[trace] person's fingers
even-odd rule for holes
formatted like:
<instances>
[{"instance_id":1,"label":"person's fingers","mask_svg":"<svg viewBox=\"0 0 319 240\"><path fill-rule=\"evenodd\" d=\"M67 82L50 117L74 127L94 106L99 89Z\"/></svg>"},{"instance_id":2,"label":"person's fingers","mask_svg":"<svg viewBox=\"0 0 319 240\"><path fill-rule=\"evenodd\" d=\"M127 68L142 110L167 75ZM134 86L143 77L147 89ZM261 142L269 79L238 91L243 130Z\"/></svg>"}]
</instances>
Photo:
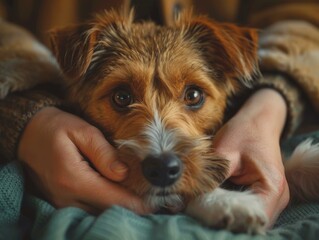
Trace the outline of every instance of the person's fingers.
<instances>
[{"instance_id":1,"label":"person's fingers","mask_svg":"<svg viewBox=\"0 0 319 240\"><path fill-rule=\"evenodd\" d=\"M73 136L71 138L74 143L85 156L89 159L100 174L109 179L113 181L122 181L126 178L128 171L128 167L124 163L120 162L117 158L116 150L110 145L99 130L94 127L90 126Z\"/></svg>"},{"instance_id":2,"label":"person's fingers","mask_svg":"<svg viewBox=\"0 0 319 240\"><path fill-rule=\"evenodd\" d=\"M146 214L151 212L151 210L147 208L140 198L119 185L113 182L101 175L90 167L90 165L85 161L80 159L83 158L76 151L75 145L73 150L76 152L71 151L70 155L67 156L73 159L79 159L71 165L60 165L65 171L57 177L55 184L51 185L51 193L48 197L54 202L54 205L58 207L73 206L79 207L93 214L99 213L107 208L111 207L113 205L119 205L129 209L139 214Z\"/></svg>"},{"instance_id":3,"label":"person's fingers","mask_svg":"<svg viewBox=\"0 0 319 240\"><path fill-rule=\"evenodd\" d=\"M90 206L94 206L99 209L103 210L112 206L113 205L119 205L123 207L127 208L139 214L146 214L151 212L152 210L145 205L142 199L130 192L126 189L120 186L116 183L111 182L99 175L90 173L88 173L89 179L84 179L78 180L79 188L78 195L82 203Z\"/></svg>"}]
</instances>

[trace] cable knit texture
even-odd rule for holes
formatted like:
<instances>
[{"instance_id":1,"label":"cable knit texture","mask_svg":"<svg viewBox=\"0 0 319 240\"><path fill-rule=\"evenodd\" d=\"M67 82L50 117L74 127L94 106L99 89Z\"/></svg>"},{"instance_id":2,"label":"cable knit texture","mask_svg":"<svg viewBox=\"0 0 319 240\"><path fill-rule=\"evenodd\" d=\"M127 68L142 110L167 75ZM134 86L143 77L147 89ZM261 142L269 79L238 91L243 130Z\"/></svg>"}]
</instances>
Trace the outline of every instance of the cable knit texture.
<instances>
[{"instance_id":1,"label":"cable knit texture","mask_svg":"<svg viewBox=\"0 0 319 240\"><path fill-rule=\"evenodd\" d=\"M306 22L300 21L284 21L275 24L266 29L261 33L259 42L260 46L259 53L261 71L281 72L291 77L295 82L304 92L309 99L316 111L319 111L319 70L318 66L319 58L319 30L316 26Z\"/></svg>"},{"instance_id":2,"label":"cable knit texture","mask_svg":"<svg viewBox=\"0 0 319 240\"><path fill-rule=\"evenodd\" d=\"M55 96L43 91L37 90L21 93L15 93L0 101L0 162L16 159L17 148L20 137L26 125L33 115L40 110L45 107L50 106L58 106L61 104L61 100Z\"/></svg>"}]
</instances>

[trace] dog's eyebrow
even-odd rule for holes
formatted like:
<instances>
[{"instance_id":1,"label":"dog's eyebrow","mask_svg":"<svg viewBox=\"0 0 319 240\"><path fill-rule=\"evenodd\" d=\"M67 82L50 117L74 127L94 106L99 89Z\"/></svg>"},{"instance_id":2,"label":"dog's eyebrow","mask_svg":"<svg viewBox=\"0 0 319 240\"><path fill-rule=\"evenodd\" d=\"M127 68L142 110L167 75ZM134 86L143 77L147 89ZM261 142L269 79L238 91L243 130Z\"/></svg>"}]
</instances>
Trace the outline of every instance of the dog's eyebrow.
<instances>
[{"instance_id":1,"label":"dog's eyebrow","mask_svg":"<svg viewBox=\"0 0 319 240\"><path fill-rule=\"evenodd\" d=\"M166 76L161 77L158 70L154 72L152 80L154 88L160 88L172 95L177 97L181 95L184 91L186 87L192 85L197 86L204 90L209 95L213 95L209 93L216 92L216 85L214 80L209 72L207 72L205 67L192 65L192 66L183 70L176 70L180 72L174 76L174 74Z\"/></svg>"},{"instance_id":2,"label":"dog's eyebrow","mask_svg":"<svg viewBox=\"0 0 319 240\"><path fill-rule=\"evenodd\" d=\"M116 60L118 57L115 50L110 46L103 46L99 44L95 46L93 50L93 54L88 68L85 74L84 78L94 79L94 78L98 80L103 78L110 72L113 67L117 65L117 61Z\"/></svg>"}]
</instances>

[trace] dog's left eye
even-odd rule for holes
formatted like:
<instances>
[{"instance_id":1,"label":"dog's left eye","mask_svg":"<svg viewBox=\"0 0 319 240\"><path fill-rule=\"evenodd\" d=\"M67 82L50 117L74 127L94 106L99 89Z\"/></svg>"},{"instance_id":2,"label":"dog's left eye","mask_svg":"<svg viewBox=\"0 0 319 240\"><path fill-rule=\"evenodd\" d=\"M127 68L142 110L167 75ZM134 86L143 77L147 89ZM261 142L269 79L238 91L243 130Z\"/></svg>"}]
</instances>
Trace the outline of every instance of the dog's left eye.
<instances>
[{"instance_id":1,"label":"dog's left eye","mask_svg":"<svg viewBox=\"0 0 319 240\"><path fill-rule=\"evenodd\" d=\"M116 107L122 109L126 108L127 107L131 104L133 103L133 98L131 92L127 90L121 89L119 89L115 91L112 97L112 101L115 106Z\"/></svg>"},{"instance_id":2,"label":"dog's left eye","mask_svg":"<svg viewBox=\"0 0 319 240\"><path fill-rule=\"evenodd\" d=\"M204 95L203 91L200 88L192 86L185 91L184 100L185 104L190 107L193 108L197 108L201 107L204 101Z\"/></svg>"}]
</instances>

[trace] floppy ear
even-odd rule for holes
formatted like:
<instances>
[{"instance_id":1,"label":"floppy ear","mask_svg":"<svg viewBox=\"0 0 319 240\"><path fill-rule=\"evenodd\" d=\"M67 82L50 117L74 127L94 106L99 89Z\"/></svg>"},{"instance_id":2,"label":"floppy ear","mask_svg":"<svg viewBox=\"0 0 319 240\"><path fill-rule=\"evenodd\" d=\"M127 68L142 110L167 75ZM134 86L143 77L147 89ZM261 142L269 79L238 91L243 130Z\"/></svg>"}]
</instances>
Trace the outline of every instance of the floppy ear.
<instances>
[{"instance_id":1,"label":"floppy ear","mask_svg":"<svg viewBox=\"0 0 319 240\"><path fill-rule=\"evenodd\" d=\"M199 51L217 76L222 78L226 77L241 80L242 83L247 85L253 78L254 74L259 73L258 68L257 45L258 37L256 29L238 27L232 24L224 24L215 22L206 17L200 16L198 17L185 17L191 20L180 19L181 23L186 21L189 36L195 43Z\"/></svg>"},{"instance_id":2,"label":"floppy ear","mask_svg":"<svg viewBox=\"0 0 319 240\"><path fill-rule=\"evenodd\" d=\"M59 63L61 68L66 76L70 79L74 79L79 78L84 75L90 63L93 54L93 50L95 45L97 41L98 31L94 31L90 32L91 27L88 23L83 25L73 26L67 27L63 29L55 30L51 31L50 36L51 48Z\"/></svg>"},{"instance_id":3,"label":"floppy ear","mask_svg":"<svg viewBox=\"0 0 319 240\"><path fill-rule=\"evenodd\" d=\"M92 21L81 25L77 25L51 31L50 36L50 41L52 50L58 61L62 70L69 80L74 81L82 78L86 72L91 62L96 47L103 36L107 34L108 31L113 30L119 27L128 27L133 20L133 11L128 12L124 10L121 12L117 12L113 10L97 15Z\"/></svg>"}]
</instances>

